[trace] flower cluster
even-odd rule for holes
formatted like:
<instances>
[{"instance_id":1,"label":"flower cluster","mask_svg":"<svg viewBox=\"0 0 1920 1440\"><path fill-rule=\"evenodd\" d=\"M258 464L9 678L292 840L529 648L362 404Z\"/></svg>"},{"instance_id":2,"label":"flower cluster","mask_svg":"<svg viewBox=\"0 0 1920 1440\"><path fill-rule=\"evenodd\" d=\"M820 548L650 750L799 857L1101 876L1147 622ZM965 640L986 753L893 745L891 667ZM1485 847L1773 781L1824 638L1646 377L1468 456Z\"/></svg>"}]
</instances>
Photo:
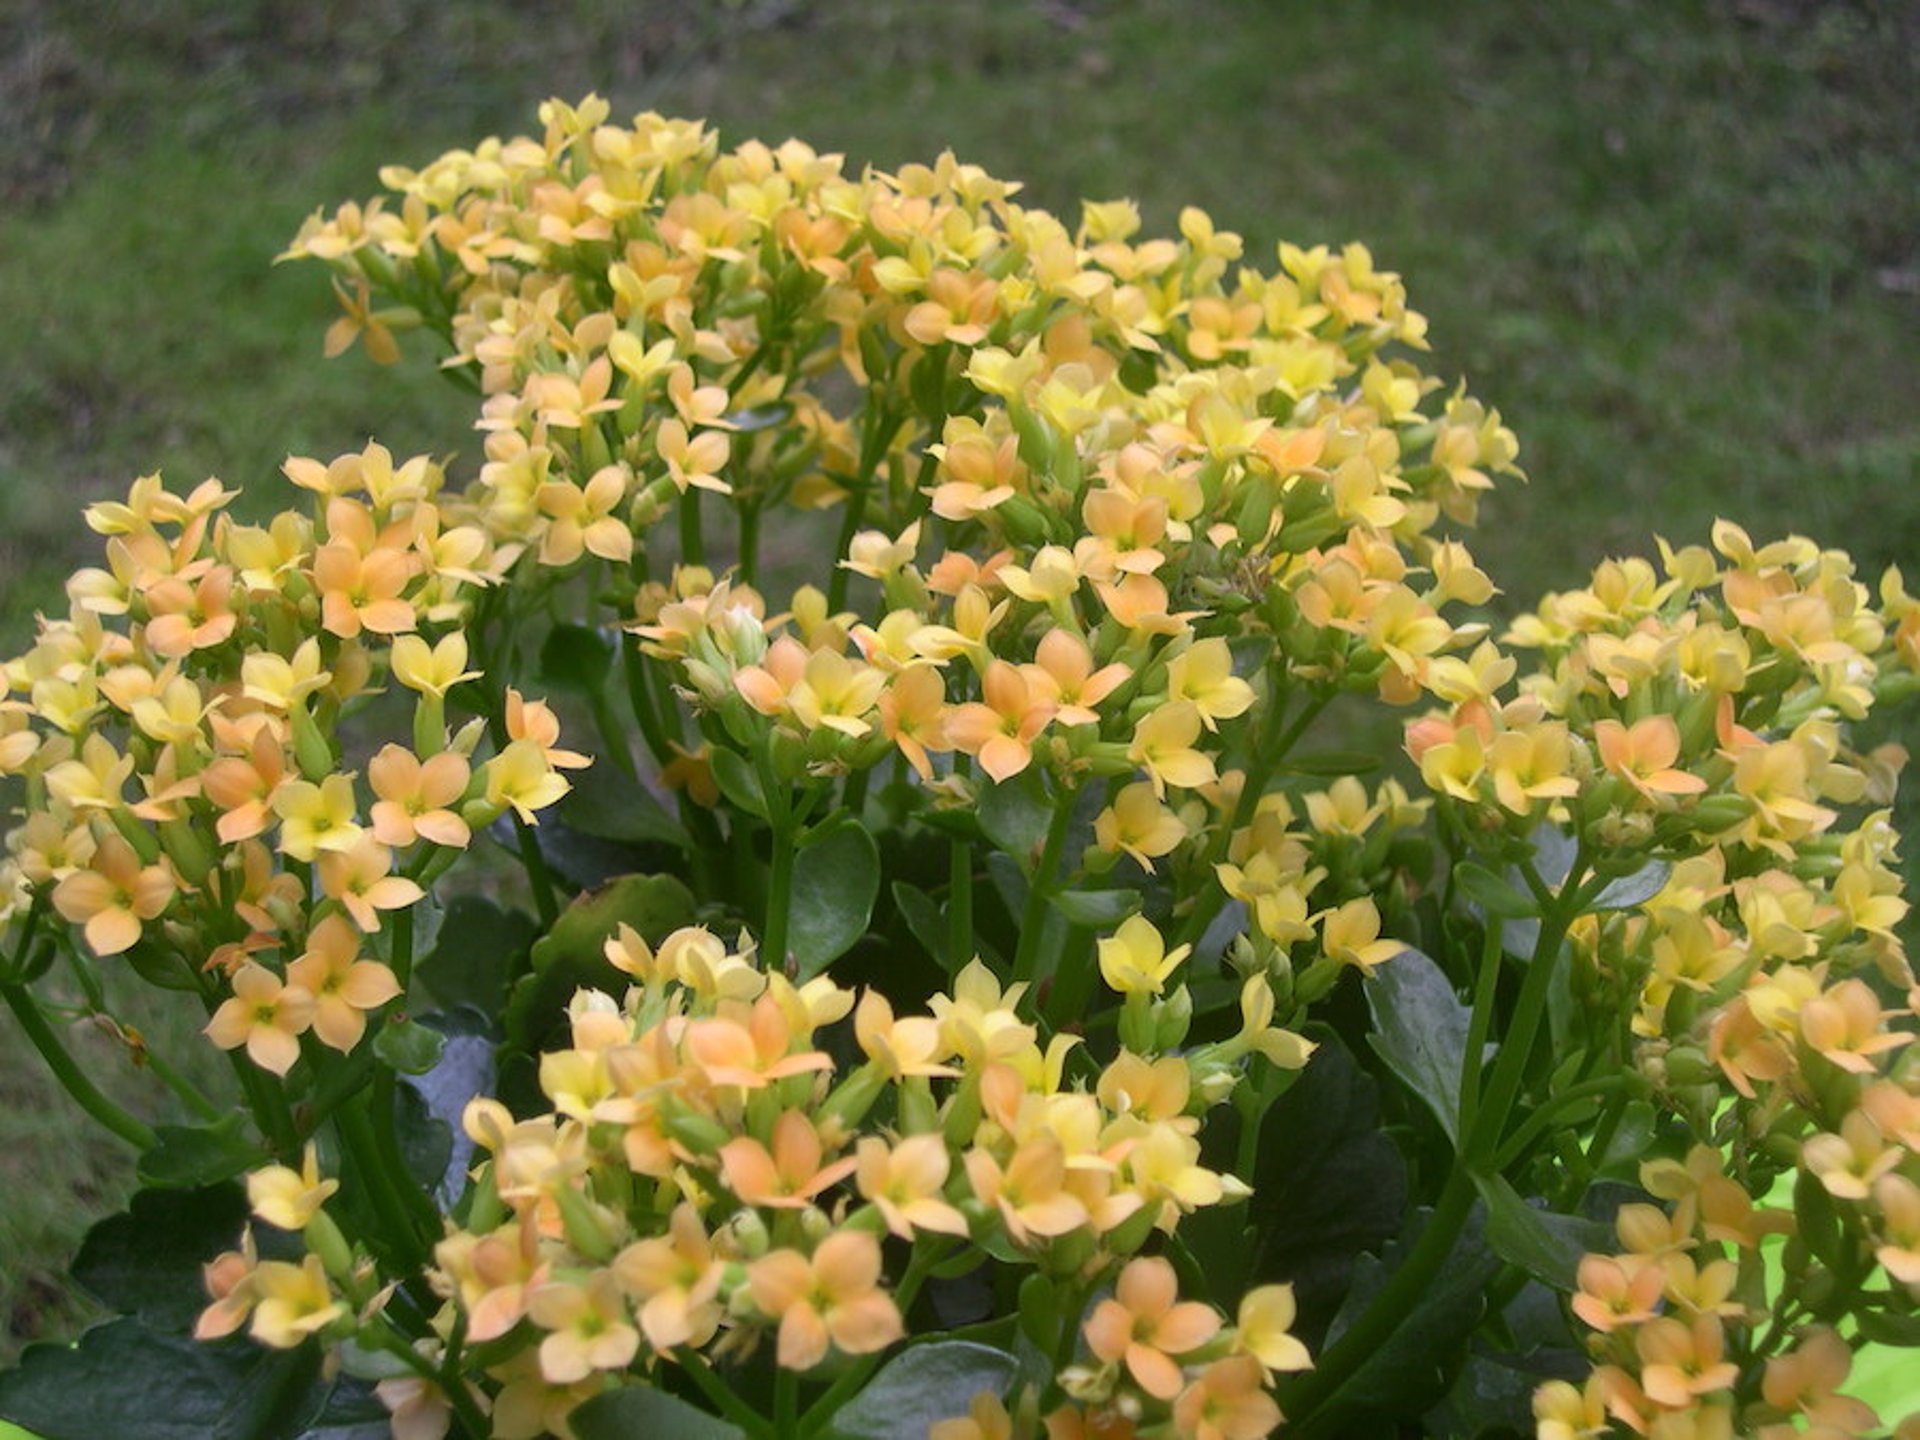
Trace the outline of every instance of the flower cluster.
<instances>
[{"instance_id":1,"label":"flower cluster","mask_svg":"<svg viewBox=\"0 0 1920 1440\"><path fill-rule=\"evenodd\" d=\"M1093 1061L1065 1034L1045 1046L1017 1011L1023 985L1003 989L983 964L971 962L928 1014L899 1017L878 990L858 997L822 976L799 987L699 927L676 930L655 947L624 923L605 946L607 960L632 980L623 998L583 989L570 1005L572 1047L543 1054L538 1079L551 1111L517 1119L494 1099L473 1100L463 1121L485 1156L465 1218L436 1245L431 1281L450 1304L436 1327L488 1356L492 1434L507 1438L567 1432L567 1414L618 1375L676 1367L709 1384L711 1360L742 1364L767 1345L781 1370L812 1373L833 1357L869 1357L900 1339L916 1292L938 1264L969 1243L1081 1295L1193 1209L1246 1198L1243 1184L1202 1164L1197 1136L1203 1115L1230 1095L1255 1049L1302 1065L1310 1046L1255 1019L1228 1041ZM1131 1260L1086 1323L1086 1348L1102 1368L1075 1376L1050 1428L1145 1405L1168 1405L1179 1436L1264 1434L1279 1417L1262 1377L1307 1366L1284 1285L1249 1292L1236 1329L1202 1302L1176 1303L1173 1267L1156 1258ZM250 1181L256 1216L283 1229L305 1229L310 1252L304 1265L260 1259L250 1246L214 1261L202 1335L228 1333L249 1318L255 1339L286 1348L315 1333L352 1336L375 1287L368 1258L347 1248L324 1208L335 1182L320 1182L310 1160L305 1174L274 1167ZM445 1400L411 1390L419 1434L445 1427ZM827 1034L848 1018L861 1063L840 1073ZM889 1285L888 1250L903 1263Z\"/></svg>"},{"instance_id":2,"label":"flower cluster","mask_svg":"<svg viewBox=\"0 0 1920 1440\"><path fill-rule=\"evenodd\" d=\"M1311 1434L1391 1407L1357 1380L1487 1205L1486 1245L1569 1296L1558 1344L1590 1341L1591 1378L1534 1392L1541 1437L1865 1435L1879 1421L1841 1392L1852 1342L1911 1339L1920 1289L1920 1073L1890 804L1904 751L1854 740L1879 707L1920 692L1920 607L1891 570L1872 591L1841 553L1716 526L1710 544L1608 563L1499 632L1477 613L1497 592L1458 534L1519 454L1498 413L1418 368L1426 324L1363 247L1280 247L1265 269L1198 209L1152 239L1131 202L1088 203L1074 225L1017 201L1018 187L955 160L859 174L796 141L723 149L705 126L646 113L621 126L593 99L541 108L544 132L381 173L387 195L310 219L287 252L328 266L344 310L324 344L393 362L410 331L439 337L447 374L476 392L481 456L467 484L382 449L285 464L302 506L246 525L215 480L179 497L151 476L87 516L108 543L0 691L0 769L27 797L0 869L9 1004L64 947L98 1011L101 959L199 995L244 1093L244 1122L156 1064L242 1172L262 1231L212 1261L200 1334L327 1347L387 1404L402 1439L585 1433L626 1398L704 1407L751 1437L821 1433L906 1340L956 1330L997 1366L942 1404L935 1440L1256 1440L1293 1415ZM1312 1298L1267 1261L1293 1216L1247 1206L1245 1274L1208 1275L1184 1240L1294 1159L1269 1148L1322 1116L1275 1115L1318 1047L1394 1086L1385 1134L1356 1076L1351 1160L1381 1163L1378 1203L1418 1183L1391 1277ZM428 1071L442 1041L405 1011L448 999L479 1004L501 1083L469 1085L449 1197L408 1171L395 1073ZM414 974L415 931L488 889L499 935L449 926L429 984ZM1369 750L1315 749L1341 728L1374 750L1366 706L1393 707L1408 763L1396 779ZM1600 1205L1619 1245L1550 1265ZM153 1134L79 1083L81 1103L143 1148Z\"/></svg>"}]
</instances>

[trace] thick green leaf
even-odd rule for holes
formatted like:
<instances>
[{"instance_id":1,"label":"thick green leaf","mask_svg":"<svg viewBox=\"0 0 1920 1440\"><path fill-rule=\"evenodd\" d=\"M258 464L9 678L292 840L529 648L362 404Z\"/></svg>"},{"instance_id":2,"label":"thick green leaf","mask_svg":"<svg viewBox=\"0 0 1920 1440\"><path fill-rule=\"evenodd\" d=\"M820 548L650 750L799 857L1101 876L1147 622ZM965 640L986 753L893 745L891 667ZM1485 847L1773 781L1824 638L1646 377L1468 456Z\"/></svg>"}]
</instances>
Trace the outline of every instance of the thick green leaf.
<instances>
[{"instance_id":1,"label":"thick green leaf","mask_svg":"<svg viewBox=\"0 0 1920 1440\"><path fill-rule=\"evenodd\" d=\"M950 1340L910 1346L881 1369L855 1399L832 1418L833 1433L855 1440L923 1440L931 1426L940 1420L966 1416L972 1398L985 1391L1002 1397L1018 1372L1018 1360L1008 1352L970 1341Z\"/></svg>"},{"instance_id":2,"label":"thick green leaf","mask_svg":"<svg viewBox=\"0 0 1920 1440\"><path fill-rule=\"evenodd\" d=\"M926 892L906 881L894 881L890 892L909 931L941 969L952 975L957 969L948 953L948 923L944 911Z\"/></svg>"},{"instance_id":3,"label":"thick green leaf","mask_svg":"<svg viewBox=\"0 0 1920 1440\"><path fill-rule=\"evenodd\" d=\"M1089 928L1112 928L1140 910L1144 897L1140 891L1127 889L1069 890L1050 896L1050 903L1074 925Z\"/></svg>"},{"instance_id":4,"label":"thick green leaf","mask_svg":"<svg viewBox=\"0 0 1920 1440\"><path fill-rule=\"evenodd\" d=\"M1487 916L1505 919L1522 919L1537 916L1539 906L1531 894L1485 867L1473 862L1462 862L1453 872L1460 889L1468 898L1478 904Z\"/></svg>"},{"instance_id":5,"label":"thick green leaf","mask_svg":"<svg viewBox=\"0 0 1920 1440\"><path fill-rule=\"evenodd\" d=\"M1503 1176L1477 1174L1473 1177L1487 1208L1486 1237L1496 1255L1561 1293L1573 1292L1578 1264L1586 1253L1610 1251L1613 1231L1601 1223L1575 1216L1556 1214L1529 1205Z\"/></svg>"},{"instance_id":6,"label":"thick green leaf","mask_svg":"<svg viewBox=\"0 0 1920 1440\"><path fill-rule=\"evenodd\" d=\"M328 1388L319 1378L321 1356L312 1343L292 1351L269 1351L240 1340L211 1345L151 1331L124 1317L89 1330L76 1346L40 1345L30 1347L18 1368L0 1375L0 1415L47 1440L104 1440L108 1437L137 1437L141 1440L291 1440L306 1430L323 1409Z\"/></svg>"},{"instance_id":7,"label":"thick green leaf","mask_svg":"<svg viewBox=\"0 0 1920 1440\"><path fill-rule=\"evenodd\" d=\"M1409 948L1375 969L1365 989L1376 1025L1368 1040L1393 1071L1430 1109L1457 1149L1461 1082L1470 1018L1469 1008L1461 1003L1443 972L1423 952Z\"/></svg>"},{"instance_id":8,"label":"thick green leaf","mask_svg":"<svg viewBox=\"0 0 1920 1440\"><path fill-rule=\"evenodd\" d=\"M623 993L627 979L604 958L604 944L625 923L650 942L657 943L675 928L693 921L695 903L684 885L671 875L626 875L576 899L532 949L533 971L514 986L502 1016L509 1047L523 1054L535 1054L564 1029L567 1005L577 989L587 985Z\"/></svg>"},{"instance_id":9,"label":"thick green leaf","mask_svg":"<svg viewBox=\"0 0 1920 1440\"><path fill-rule=\"evenodd\" d=\"M444 1184L452 1154L454 1131L446 1122L435 1116L420 1093L408 1083L395 1086L395 1130L406 1172L421 1189L436 1189Z\"/></svg>"},{"instance_id":10,"label":"thick green leaf","mask_svg":"<svg viewBox=\"0 0 1920 1440\"><path fill-rule=\"evenodd\" d=\"M575 784L557 807L558 818L571 830L583 836L640 846L654 845L683 850L692 848L688 833L653 793L615 765L596 765L590 778ZM542 830L549 824L548 817L542 816Z\"/></svg>"},{"instance_id":11,"label":"thick green leaf","mask_svg":"<svg viewBox=\"0 0 1920 1440\"><path fill-rule=\"evenodd\" d=\"M605 688L613 660L613 651L607 640L595 629L571 623L559 623L549 631L540 651L539 670L545 686L583 693L593 693Z\"/></svg>"},{"instance_id":12,"label":"thick green leaf","mask_svg":"<svg viewBox=\"0 0 1920 1440\"><path fill-rule=\"evenodd\" d=\"M739 752L716 746L709 756L716 782L725 799L738 809L763 820L768 819L769 811L763 787L754 766Z\"/></svg>"},{"instance_id":13,"label":"thick green leaf","mask_svg":"<svg viewBox=\"0 0 1920 1440\"><path fill-rule=\"evenodd\" d=\"M1346 1292L1361 1252L1378 1248L1400 1230L1407 1202L1406 1164L1400 1152L1379 1128L1375 1084L1333 1032L1313 1027L1317 1049L1293 1086L1266 1112L1261 1131L1253 1195L1245 1207L1209 1206L1182 1223L1181 1231L1212 1277L1221 1275L1211 1298L1231 1308L1243 1287L1226 1278L1238 1267L1246 1285L1284 1280L1294 1284L1302 1336L1316 1346ZM1204 1252L1193 1230L1215 1224L1228 1233ZM1242 1245L1241 1227L1252 1226L1254 1244Z\"/></svg>"},{"instance_id":14,"label":"thick green leaf","mask_svg":"<svg viewBox=\"0 0 1920 1440\"><path fill-rule=\"evenodd\" d=\"M570 1413L567 1422L577 1440L673 1440L744 1440L745 1431L664 1391L642 1384L628 1384L601 1394Z\"/></svg>"},{"instance_id":15,"label":"thick green leaf","mask_svg":"<svg viewBox=\"0 0 1920 1440\"><path fill-rule=\"evenodd\" d=\"M1393 1434L1389 1419L1410 1423L1448 1393L1485 1309L1484 1291L1500 1264L1484 1236L1483 1213L1476 1207L1432 1284L1409 1307L1391 1333L1325 1403L1321 1413L1379 1417L1378 1422L1351 1418L1340 1434ZM1417 1241L1432 1212L1422 1208L1411 1219L1404 1234L1377 1259L1365 1256L1356 1269L1353 1286L1328 1333L1329 1346L1364 1312Z\"/></svg>"},{"instance_id":16,"label":"thick green leaf","mask_svg":"<svg viewBox=\"0 0 1920 1440\"><path fill-rule=\"evenodd\" d=\"M814 976L857 943L866 932L881 880L880 856L872 835L849 813L818 827L801 845L794 858L788 916L788 946L803 981ZM768 957L775 964L783 957Z\"/></svg>"},{"instance_id":17,"label":"thick green leaf","mask_svg":"<svg viewBox=\"0 0 1920 1440\"><path fill-rule=\"evenodd\" d=\"M380 1026L374 1037L374 1052L380 1060L399 1073L411 1076L425 1075L439 1061L444 1045L444 1037L438 1032L412 1019L396 1014Z\"/></svg>"},{"instance_id":18,"label":"thick green leaf","mask_svg":"<svg viewBox=\"0 0 1920 1440\"><path fill-rule=\"evenodd\" d=\"M186 1334L207 1303L201 1266L223 1251L235 1248L250 1210L243 1188L231 1182L203 1189L147 1189L135 1194L128 1210L94 1224L71 1265L71 1276L101 1303L118 1313L135 1316L154 1330Z\"/></svg>"},{"instance_id":19,"label":"thick green leaf","mask_svg":"<svg viewBox=\"0 0 1920 1440\"><path fill-rule=\"evenodd\" d=\"M997 847L1027 865L1043 844L1052 818L1052 807L1047 800L1037 773L1029 770L1005 782L982 785L976 812L981 829Z\"/></svg>"},{"instance_id":20,"label":"thick green leaf","mask_svg":"<svg viewBox=\"0 0 1920 1440\"><path fill-rule=\"evenodd\" d=\"M157 1144L139 1160L138 1174L145 1183L159 1187L186 1189L212 1186L265 1163L269 1157L245 1136L245 1122L237 1112L212 1125L190 1126L164 1125L156 1128Z\"/></svg>"},{"instance_id":21,"label":"thick green leaf","mask_svg":"<svg viewBox=\"0 0 1920 1440\"><path fill-rule=\"evenodd\" d=\"M620 877L575 899L531 950L535 971L545 971L564 961L604 961L604 943L615 936L623 922L648 939L657 939L692 918L693 900L683 883L673 876L632 874Z\"/></svg>"},{"instance_id":22,"label":"thick green leaf","mask_svg":"<svg viewBox=\"0 0 1920 1440\"><path fill-rule=\"evenodd\" d=\"M518 910L505 910L491 900L475 895L461 895L448 904L432 949L416 967L415 978L441 1008L448 1009L465 1004L484 1014L496 1014L504 1001L509 980L540 932L533 918Z\"/></svg>"},{"instance_id":23,"label":"thick green leaf","mask_svg":"<svg viewBox=\"0 0 1920 1440\"><path fill-rule=\"evenodd\" d=\"M1596 911L1628 909L1638 906L1664 889L1672 869L1667 862L1653 859L1627 875L1615 879L1605 886L1588 907Z\"/></svg>"}]
</instances>

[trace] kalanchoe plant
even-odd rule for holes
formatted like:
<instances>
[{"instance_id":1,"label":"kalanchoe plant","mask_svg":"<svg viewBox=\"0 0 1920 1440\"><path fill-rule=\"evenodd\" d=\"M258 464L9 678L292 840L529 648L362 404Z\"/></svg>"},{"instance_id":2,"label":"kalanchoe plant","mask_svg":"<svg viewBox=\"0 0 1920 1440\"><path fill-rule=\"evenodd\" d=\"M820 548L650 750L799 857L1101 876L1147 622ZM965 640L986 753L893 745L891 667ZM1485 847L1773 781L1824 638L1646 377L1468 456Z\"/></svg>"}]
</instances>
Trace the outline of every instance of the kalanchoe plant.
<instances>
[{"instance_id":1,"label":"kalanchoe plant","mask_svg":"<svg viewBox=\"0 0 1920 1440\"><path fill-rule=\"evenodd\" d=\"M263 525L238 523L216 481L179 495L151 476L87 514L107 550L5 675L0 765L25 801L0 866L1 994L81 1106L140 1150L149 1190L90 1237L76 1274L128 1315L0 1379L0 1413L53 1434L104 1434L135 1405L148 1434L316 1434L388 1414L396 1436L1093 1437L1536 1433L1541 1437L1883 1436L1891 1422L1845 1391L1856 1348L1920 1343L1920 1072L1889 807L1903 752L1852 748L1851 727L1920 686L1920 607L1891 571L1869 590L1842 553L1718 525L1710 543L1609 563L1500 632L1475 614L1495 590L1456 534L1518 453L1498 414L1419 370L1425 323L1365 250L1282 247L1270 272L1197 209L1151 240L1130 203L1087 204L1076 227L1015 202L1016 187L954 160L859 176L796 141L723 150L702 125L643 114L623 128L593 99L543 107L544 133L382 173L386 196L309 221L287 253L328 265L345 311L326 339L388 361L419 331L478 400L485 459L463 489L433 460L363 452L285 464L304 501ZM106 966L199 998L235 1086L211 1096L150 1055L190 1121L154 1128L108 1101L66 1049L42 978L58 958L99 1013Z\"/></svg>"}]
</instances>

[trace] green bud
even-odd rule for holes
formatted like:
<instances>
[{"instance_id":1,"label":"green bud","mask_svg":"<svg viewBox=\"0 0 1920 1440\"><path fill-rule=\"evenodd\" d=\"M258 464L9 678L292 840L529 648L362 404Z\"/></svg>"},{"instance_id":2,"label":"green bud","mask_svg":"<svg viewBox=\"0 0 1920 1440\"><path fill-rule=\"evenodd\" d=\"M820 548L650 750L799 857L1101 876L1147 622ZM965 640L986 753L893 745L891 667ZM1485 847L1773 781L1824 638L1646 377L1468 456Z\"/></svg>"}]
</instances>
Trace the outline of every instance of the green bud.
<instances>
[{"instance_id":1,"label":"green bud","mask_svg":"<svg viewBox=\"0 0 1920 1440\"><path fill-rule=\"evenodd\" d=\"M1191 995L1186 985L1181 985L1168 997L1154 1006L1154 1035L1155 1053L1163 1053L1177 1049L1184 1041L1191 1025L1193 1010Z\"/></svg>"},{"instance_id":2,"label":"green bud","mask_svg":"<svg viewBox=\"0 0 1920 1440\"><path fill-rule=\"evenodd\" d=\"M290 711L296 760L303 778L317 784L337 771L338 767L334 751L302 700L295 703Z\"/></svg>"},{"instance_id":3,"label":"green bud","mask_svg":"<svg viewBox=\"0 0 1920 1440\"><path fill-rule=\"evenodd\" d=\"M316 1210L302 1232L307 1250L320 1259L329 1277L344 1288L354 1281L354 1263L352 1251L336 1223L322 1210Z\"/></svg>"}]
</instances>

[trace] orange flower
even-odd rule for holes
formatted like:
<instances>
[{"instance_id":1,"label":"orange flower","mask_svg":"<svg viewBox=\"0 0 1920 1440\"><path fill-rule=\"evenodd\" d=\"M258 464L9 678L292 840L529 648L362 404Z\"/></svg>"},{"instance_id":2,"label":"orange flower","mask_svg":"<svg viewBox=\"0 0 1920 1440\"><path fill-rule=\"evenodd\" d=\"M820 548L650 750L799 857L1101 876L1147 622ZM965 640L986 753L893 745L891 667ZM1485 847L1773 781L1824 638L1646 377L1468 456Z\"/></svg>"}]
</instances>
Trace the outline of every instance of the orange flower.
<instances>
[{"instance_id":1,"label":"orange flower","mask_svg":"<svg viewBox=\"0 0 1920 1440\"><path fill-rule=\"evenodd\" d=\"M1125 664L1113 663L1094 671L1092 653L1085 641L1068 629L1050 629L1037 645L1036 663L1020 669L1036 692L1054 707L1054 721L1066 727L1097 723L1100 717L1095 707L1127 679L1132 672Z\"/></svg>"},{"instance_id":2,"label":"orange flower","mask_svg":"<svg viewBox=\"0 0 1920 1440\"><path fill-rule=\"evenodd\" d=\"M704 1071L709 1084L755 1090L792 1075L833 1068L830 1058L819 1051L790 1052L794 1037L787 1017L774 997L765 994L751 1007L745 1023L729 1015L694 1021L688 1025L684 1044L689 1058Z\"/></svg>"},{"instance_id":3,"label":"orange flower","mask_svg":"<svg viewBox=\"0 0 1920 1440\"><path fill-rule=\"evenodd\" d=\"M1027 1140L1016 1150L1004 1170L986 1149L973 1149L964 1156L969 1182L978 1200L998 1208L1011 1238L1020 1245L1061 1236L1088 1223L1091 1216L1084 1202L1066 1188L1066 1155L1059 1139L1048 1131Z\"/></svg>"},{"instance_id":4,"label":"orange flower","mask_svg":"<svg viewBox=\"0 0 1920 1440\"><path fill-rule=\"evenodd\" d=\"M743 1203L796 1210L810 1205L819 1194L855 1170L857 1159L849 1156L825 1165L823 1141L811 1121L799 1111L787 1110L775 1121L772 1151L752 1136L739 1136L720 1147L719 1156L726 1185Z\"/></svg>"},{"instance_id":5,"label":"orange flower","mask_svg":"<svg viewBox=\"0 0 1920 1440\"><path fill-rule=\"evenodd\" d=\"M1643 1262L1629 1267L1618 1259L1589 1254L1580 1261L1577 1274L1577 1291L1571 1302L1573 1313L1592 1329L1606 1334L1621 1326L1633 1327L1653 1317L1664 1294L1664 1273L1660 1265Z\"/></svg>"},{"instance_id":6,"label":"orange flower","mask_svg":"<svg viewBox=\"0 0 1920 1440\"><path fill-rule=\"evenodd\" d=\"M287 776L285 751L272 726L256 718L246 757L227 756L214 760L201 775L202 794L223 812L216 823L216 834L224 844L234 844L261 834L273 821L272 802Z\"/></svg>"},{"instance_id":7,"label":"orange flower","mask_svg":"<svg viewBox=\"0 0 1920 1440\"><path fill-rule=\"evenodd\" d=\"M352 925L336 913L320 921L309 937L307 950L288 967L288 981L310 998L311 1028L322 1042L343 1053L353 1050L365 1032L365 1013L397 997L402 992L392 971L384 964L360 959L360 937Z\"/></svg>"},{"instance_id":8,"label":"orange flower","mask_svg":"<svg viewBox=\"0 0 1920 1440\"><path fill-rule=\"evenodd\" d=\"M1220 1314L1204 1302L1177 1302L1177 1280L1171 1263L1157 1257L1135 1259L1121 1271L1113 1298L1101 1301L1084 1324L1088 1347L1099 1360L1112 1365L1123 1361L1136 1382L1151 1395L1166 1401L1179 1393L1185 1377L1175 1357L1195 1350L1213 1338L1223 1324Z\"/></svg>"},{"instance_id":9,"label":"orange flower","mask_svg":"<svg viewBox=\"0 0 1920 1440\"><path fill-rule=\"evenodd\" d=\"M877 1135L860 1139L857 1155L857 1185L860 1193L878 1207L892 1234L909 1241L918 1230L967 1237L969 1227L960 1212L940 1197L951 1167L945 1139L936 1132L908 1137L891 1148Z\"/></svg>"},{"instance_id":10,"label":"orange flower","mask_svg":"<svg viewBox=\"0 0 1920 1440\"><path fill-rule=\"evenodd\" d=\"M248 962L232 976L233 995L215 1011L204 1031L217 1047L230 1050L245 1045L250 1058L264 1069L284 1077L299 1057L298 1037L313 1023L315 1006L311 992L300 986L283 983L279 977L258 964Z\"/></svg>"},{"instance_id":11,"label":"orange flower","mask_svg":"<svg viewBox=\"0 0 1920 1440\"><path fill-rule=\"evenodd\" d=\"M959 704L947 713L947 737L956 749L978 758L983 769L997 782L1003 782L1024 771L1032 761L1032 743L1053 719L1055 707L1044 691L1038 690L1018 667L1001 660L990 661L982 679L984 701Z\"/></svg>"},{"instance_id":12,"label":"orange flower","mask_svg":"<svg viewBox=\"0 0 1920 1440\"><path fill-rule=\"evenodd\" d=\"M403 551L377 547L364 555L353 544L336 541L320 546L314 555L313 578L321 597L323 629L343 639L355 639L365 630L387 635L413 630L417 623L413 605L400 597L414 573L415 559Z\"/></svg>"},{"instance_id":13,"label":"orange flower","mask_svg":"<svg viewBox=\"0 0 1920 1440\"><path fill-rule=\"evenodd\" d=\"M1724 1333L1720 1320L1714 1315L1700 1315L1689 1324L1664 1315L1645 1322L1635 1334L1635 1346L1642 1363L1641 1384L1648 1398L1657 1404L1675 1409L1689 1408L1698 1397L1730 1388L1738 1377L1739 1367L1724 1359Z\"/></svg>"},{"instance_id":14,"label":"orange flower","mask_svg":"<svg viewBox=\"0 0 1920 1440\"><path fill-rule=\"evenodd\" d=\"M317 858L317 874L322 892L343 905L361 930L370 933L379 929L378 911L404 909L424 898L424 892L416 881L392 874L392 850L370 835L364 835L350 851L322 851Z\"/></svg>"},{"instance_id":15,"label":"orange flower","mask_svg":"<svg viewBox=\"0 0 1920 1440\"><path fill-rule=\"evenodd\" d=\"M122 953L140 940L144 921L156 918L169 906L176 892L175 878L164 862L143 867L131 846L115 832L101 838L86 868L76 868L57 884L51 898L56 909L69 923L82 924L88 945L101 957Z\"/></svg>"},{"instance_id":16,"label":"orange flower","mask_svg":"<svg viewBox=\"0 0 1920 1440\"><path fill-rule=\"evenodd\" d=\"M901 1316L891 1297L879 1289L882 1261L879 1240L866 1232L840 1231L822 1241L810 1260L793 1249L776 1250L749 1265L748 1278L753 1302L764 1315L779 1321L778 1364L792 1370L809 1370L826 1358L830 1344L849 1354L866 1354L883 1349L905 1334Z\"/></svg>"},{"instance_id":17,"label":"orange flower","mask_svg":"<svg viewBox=\"0 0 1920 1440\"><path fill-rule=\"evenodd\" d=\"M663 1353L683 1345L703 1346L716 1333L722 1313L716 1298L725 1268L715 1254L694 1206L684 1203L674 1209L667 1235L638 1241L621 1252L612 1263L612 1271L628 1295L640 1303L639 1323L650 1345Z\"/></svg>"},{"instance_id":18,"label":"orange flower","mask_svg":"<svg viewBox=\"0 0 1920 1440\"><path fill-rule=\"evenodd\" d=\"M423 762L402 745L389 744L374 756L368 765L368 778L377 799L370 812L372 832L382 844L403 848L422 838L439 845L465 849L472 839L469 825L451 808L463 797L471 777L469 761L456 751L444 751Z\"/></svg>"},{"instance_id":19,"label":"orange flower","mask_svg":"<svg viewBox=\"0 0 1920 1440\"><path fill-rule=\"evenodd\" d=\"M1673 717L1664 714L1645 717L1628 729L1610 718L1595 722L1594 737L1604 768L1631 784L1643 797L1656 803L1661 795L1698 794L1707 788L1706 782L1698 776L1672 768L1680 750L1680 732Z\"/></svg>"},{"instance_id":20,"label":"orange flower","mask_svg":"<svg viewBox=\"0 0 1920 1440\"><path fill-rule=\"evenodd\" d=\"M1283 1417L1275 1401L1263 1390L1261 1365L1251 1357L1241 1355L1213 1362L1180 1395L1174 1406L1174 1423L1179 1434L1192 1440L1260 1440L1276 1428Z\"/></svg>"}]
</instances>

